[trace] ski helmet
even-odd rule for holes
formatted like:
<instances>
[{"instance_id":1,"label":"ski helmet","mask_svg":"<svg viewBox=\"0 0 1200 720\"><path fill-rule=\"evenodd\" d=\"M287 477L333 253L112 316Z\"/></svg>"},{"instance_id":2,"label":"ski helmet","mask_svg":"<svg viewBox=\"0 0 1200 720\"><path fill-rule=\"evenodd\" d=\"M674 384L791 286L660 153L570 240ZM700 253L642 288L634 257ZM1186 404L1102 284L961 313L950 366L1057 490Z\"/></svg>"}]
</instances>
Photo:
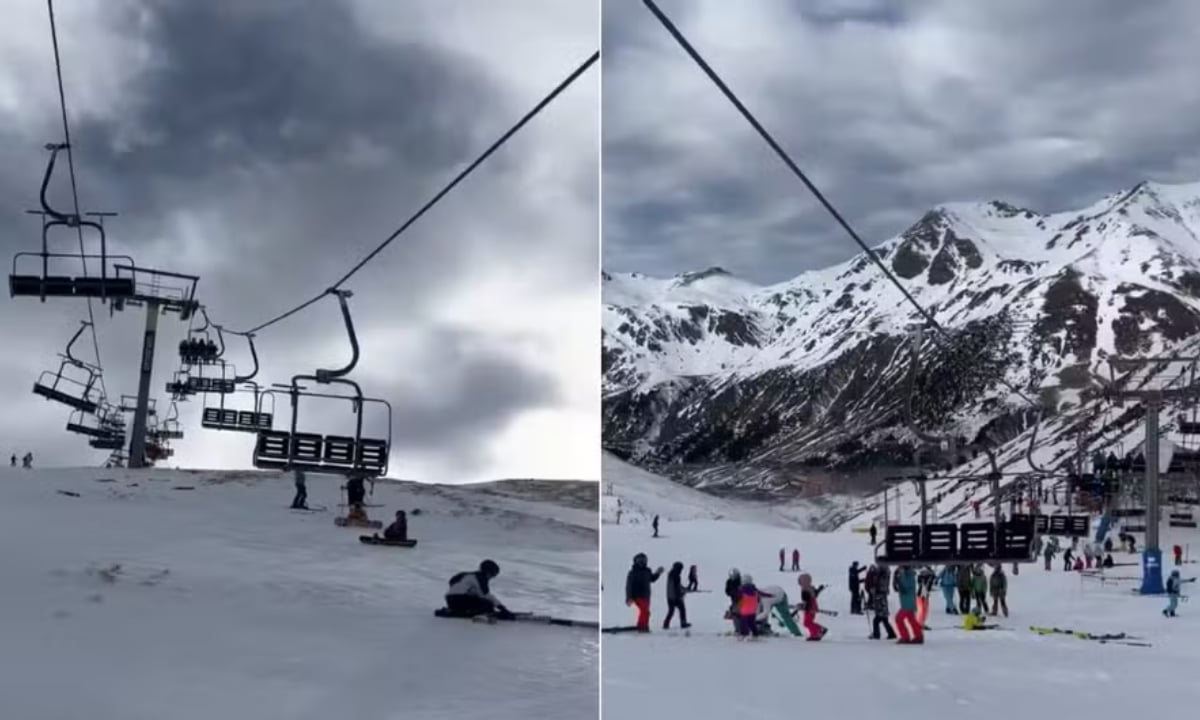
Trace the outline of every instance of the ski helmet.
<instances>
[{"instance_id":1,"label":"ski helmet","mask_svg":"<svg viewBox=\"0 0 1200 720\"><path fill-rule=\"evenodd\" d=\"M736 568L732 568L729 572L729 577L732 578L736 577L740 577L740 571Z\"/></svg>"},{"instance_id":2,"label":"ski helmet","mask_svg":"<svg viewBox=\"0 0 1200 720\"><path fill-rule=\"evenodd\" d=\"M742 582L745 584L753 584L753 577L748 573L741 575Z\"/></svg>"},{"instance_id":3,"label":"ski helmet","mask_svg":"<svg viewBox=\"0 0 1200 720\"><path fill-rule=\"evenodd\" d=\"M497 577L500 573L500 569L497 563L490 559L485 559L480 564L479 569L486 577Z\"/></svg>"},{"instance_id":4,"label":"ski helmet","mask_svg":"<svg viewBox=\"0 0 1200 720\"><path fill-rule=\"evenodd\" d=\"M648 559L645 553L639 552L633 557L633 561L634 565L644 566L648 564Z\"/></svg>"}]
</instances>

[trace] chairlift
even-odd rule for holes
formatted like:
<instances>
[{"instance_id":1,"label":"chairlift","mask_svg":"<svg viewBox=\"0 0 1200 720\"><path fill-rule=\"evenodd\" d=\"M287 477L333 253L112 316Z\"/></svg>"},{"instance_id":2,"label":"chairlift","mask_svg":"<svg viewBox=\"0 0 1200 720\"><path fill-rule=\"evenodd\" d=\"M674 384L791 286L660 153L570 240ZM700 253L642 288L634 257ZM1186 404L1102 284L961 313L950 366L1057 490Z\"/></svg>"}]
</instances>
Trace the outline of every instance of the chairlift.
<instances>
[{"instance_id":1,"label":"chairlift","mask_svg":"<svg viewBox=\"0 0 1200 720\"><path fill-rule=\"evenodd\" d=\"M83 321L80 328L71 339L68 344L57 372L44 371L33 385L33 392L49 400L55 401L86 413L93 413L97 411L99 398L92 395L98 390L96 383L100 376L100 369L96 366L84 362L74 357L71 348L91 322ZM77 368L87 373L87 380L83 381L64 375L68 367ZM69 391L61 385L73 389Z\"/></svg>"},{"instance_id":2,"label":"chairlift","mask_svg":"<svg viewBox=\"0 0 1200 720\"><path fill-rule=\"evenodd\" d=\"M311 375L295 375L286 387L291 403L291 431L262 430L258 434L253 459L254 466L261 469L294 469L315 472L329 472L370 477L387 475L392 429L392 407L386 400L365 397L358 383L343 377L356 367L360 355L358 342L347 301L350 291L331 289L328 293L337 296L352 349L352 357L345 367L338 369L318 369ZM326 435L299 431L299 397L316 397L349 400L356 417L354 436ZM382 404L387 414L387 439L366 438L362 437L363 409L366 403ZM314 392L301 385L304 380L323 385L338 384L346 386L353 391L353 396Z\"/></svg>"},{"instance_id":3,"label":"chairlift","mask_svg":"<svg viewBox=\"0 0 1200 720\"><path fill-rule=\"evenodd\" d=\"M204 307L200 307L199 311L204 320L204 327L189 330L188 336L179 342L179 353L181 361L187 365L193 365L216 364L224 353L225 348L223 339L218 332L219 344L213 341L211 335L208 330L211 324Z\"/></svg>"},{"instance_id":4,"label":"chairlift","mask_svg":"<svg viewBox=\"0 0 1200 720\"><path fill-rule=\"evenodd\" d=\"M126 413L131 412L136 412L138 399L136 395L122 394L120 397L119 410ZM147 413L148 417L152 417L156 416L156 406L157 398L149 398L147 405Z\"/></svg>"},{"instance_id":5,"label":"chairlift","mask_svg":"<svg viewBox=\"0 0 1200 720\"><path fill-rule=\"evenodd\" d=\"M203 372L204 364L199 364L195 366L197 374L187 377L186 385L188 394L233 394L236 390L236 384L233 377L226 377L231 371L236 377L236 368L222 359L212 365L221 367L221 377L204 377Z\"/></svg>"},{"instance_id":6,"label":"chairlift","mask_svg":"<svg viewBox=\"0 0 1200 720\"><path fill-rule=\"evenodd\" d=\"M164 440L181 439L184 437L184 433L180 426L178 419L178 408L176 402L172 400L167 416L161 422L156 432L158 438Z\"/></svg>"},{"instance_id":7,"label":"chairlift","mask_svg":"<svg viewBox=\"0 0 1200 720\"><path fill-rule=\"evenodd\" d=\"M47 191L59 151L69 148L66 143L45 145L51 152L41 186L40 197L41 211L33 211L42 216L42 252L23 252L15 254L10 278L10 295L14 297L23 296L40 298L43 303L47 297L68 297L99 298L103 302L110 298L116 299L133 297L135 290L132 278L122 278L110 274L110 260L121 259L132 265L132 257L108 255L106 235L102 224L82 218L78 215L59 212L49 205ZM48 239L50 229L55 227L90 228L99 233L100 254L50 253ZM51 275L50 262L64 259L79 260L84 264L85 272L83 276ZM40 274L23 274L18 272L18 266L25 258L40 258ZM100 277L86 275L86 264L89 259L99 260Z\"/></svg>"},{"instance_id":8,"label":"chairlift","mask_svg":"<svg viewBox=\"0 0 1200 720\"><path fill-rule=\"evenodd\" d=\"M166 384L166 392L170 394L172 402L186 402L188 397L197 393L189 386L189 373L185 370L178 370L174 372L173 379Z\"/></svg>"},{"instance_id":9,"label":"chairlift","mask_svg":"<svg viewBox=\"0 0 1200 720\"><path fill-rule=\"evenodd\" d=\"M251 410L239 410L225 407L225 398L228 393L219 393L219 405L215 407L204 407L202 417L202 427L221 431L256 432L273 429L274 405L274 392L270 390L263 391L260 385L252 380L259 372L260 366L252 334L246 334L253 363L253 370L248 374L243 376L235 375L232 381L235 387L246 386L253 392L254 400ZM271 399L271 412L263 412L263 400L269 395ZM220 326L214 326L224 350L223 330Z\"/></svg>"}]
</instances>

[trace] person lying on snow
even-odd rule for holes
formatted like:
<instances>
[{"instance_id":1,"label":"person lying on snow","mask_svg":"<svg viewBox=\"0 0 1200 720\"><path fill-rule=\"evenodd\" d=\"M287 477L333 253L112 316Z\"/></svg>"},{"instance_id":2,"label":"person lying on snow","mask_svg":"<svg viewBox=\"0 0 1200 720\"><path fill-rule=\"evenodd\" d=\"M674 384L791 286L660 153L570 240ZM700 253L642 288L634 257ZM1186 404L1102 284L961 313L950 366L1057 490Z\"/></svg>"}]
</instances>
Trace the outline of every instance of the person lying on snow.
<instances>
[{"instance_id":1,"label":"person lying on snow","mask_svg":"<svg viewBox=\"0 0 1200 720\"><path fill-rule=\"evenodd\" d=\"M492 560L486 559L481 562L477 571L457 573L450 578L449 587L445 596L446 607L441 614L450 617L473 617L481 615L491 615L497 619L510 620L515 617L490 591L490 582L500 574L500 567Z\"/></svg>"},{"instance_id":2,"label":"person lying on snow","mask_svg":"<svg viewBox=\"0 0 1200 720\"><path fill-rule=\"evenodd\" d=\"M400 541L407 540L407 526L406 513L402 510L398 510L395 515L395 520L384 531L384 539L394 541Z\"/></svg>"},{"instance_id":3,"label":"person lying on snow","mask_svg":"<svg viewBox=\"0 0 1200 720\"><path fill-rule=\"evenodd\" d=\"M986 624L986 615L974 608L972 611L963 616L963 622L962 629L969 631L997 629L999 626L995 624Z\"/></svg>"}]
</instances>

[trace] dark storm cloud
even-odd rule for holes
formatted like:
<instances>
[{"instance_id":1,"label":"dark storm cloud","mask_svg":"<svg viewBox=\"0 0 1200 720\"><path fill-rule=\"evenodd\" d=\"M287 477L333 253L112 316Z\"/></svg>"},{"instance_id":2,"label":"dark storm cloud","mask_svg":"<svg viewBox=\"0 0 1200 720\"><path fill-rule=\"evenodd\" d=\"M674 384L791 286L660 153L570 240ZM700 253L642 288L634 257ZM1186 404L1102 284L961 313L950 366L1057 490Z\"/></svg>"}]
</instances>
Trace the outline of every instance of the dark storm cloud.
<instances>
[{"instance_id":1,"label":"dark storm cloud","mask_svg":"<svg viewBox=\"0 0 1200 720\"><path fill-rule=\"evenodd\" d=\"M940 202L1000 198L1048 212L1078 206L1145 179L1174 182L1200 180L1200 126L1189 120L1200 108L1200 92L1192 74L1200 59L1196 36L1200 7L1185 0L1148 4L1117 2L965 2L773 1L749 4L663 0L662 5L711 64L870 243L882 242ZM859 250L637 1L605 5L604 185L605 263L608 268L664 275L717 264L766 283L845 259Z\"/></svg>"},{"instance_id":2,"label":"dark storm cloud","mask_svg":"<svg viewBox=\"0 0 1200 720\"><path fill-rule=\"evenodd\" d=\"M104 15L115 31L137 36L149 49L148 59L133 75L116 118L85 116L72 124L83 208L121 211L109 225L114 244L146 265L202 275L200 293L214 320L236 330L267 319L321 290L385 237L527 108L534 98L513 98L478 61L434 43L384 40L365 33L346 3L147 0ZM555 377L497 347L433 325L428 313L492 257L529 255L595 267L595 235L586 228L569 243L534 230L480 235L477 227L490 219L498 226L530 219L495 187L516 171L522 150L538 143L536 123L501 153L348 285L363 348L362 372L375 378L368 392L391 399L396 408L395 454L450 458L443 464L472 471L486 464L486 437L503 429L519 413L551 404L560 396ZM34 203L44 161L41 143L60 139L58 126L45 127L38 136L0 126L1 249L12 253L37 243L37 222L20 212ZM18 357L6 356L3 390L23 408L29 405L30 367L48 364L78 325L80 306L14 300L0 307L0 322L10 337L37 337ZM337 303L328 298L312 310L260 334L263 382L277 381L346 354ZM13 444L63 463L95 460L83 442L62 443L62 408L38 403L37 424L11 414L0 430ZM99 305L109 393L132 392L141 336L141 314L128 312L112 323ZM174 348L185 328L164 318L154 385L159 394L176 363ZM375 337L396 326L414 332L414 350L394 357ZM64 45L65 73L89 62ZM65 173L56 177L55 202L69 204ZM230 343L240 368L249 367L244 345ZM204 464L204 457L188 457L186 440L179 453L182 464ZM78 249L74 235L55 236L65 249ZM199 402L183 408L194 429ZM562 273L579 278L581 268L570 266ZM54 81L47 50L46 80Z\"/></svg>"}]
</instances>

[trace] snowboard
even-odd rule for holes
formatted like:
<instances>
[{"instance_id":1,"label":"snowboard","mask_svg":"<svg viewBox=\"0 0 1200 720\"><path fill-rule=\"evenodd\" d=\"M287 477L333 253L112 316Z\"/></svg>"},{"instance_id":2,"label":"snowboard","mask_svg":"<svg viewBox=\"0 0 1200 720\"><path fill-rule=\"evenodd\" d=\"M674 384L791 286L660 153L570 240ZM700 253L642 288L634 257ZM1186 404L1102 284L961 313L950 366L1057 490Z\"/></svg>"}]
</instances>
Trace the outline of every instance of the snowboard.
<instances>
[{"instance_id":1,"label":"snowboard","mask_svg":"<svg viewBox=\"0 0 1200 720\"><path fill-rule=\"evenodd\" d=\"M383 525L382 521L374 520L364 522L360 521L350 521L345 517L336 517L334 521L336 526L343 527L363 527L371 529L382 529Z\"/></svg>"},{"instance_id":2,"label":"snowboard","mask_svg":"<svg viewBox=\"0 0 1200 720\"><path fill-rule=\"evenodd\" d=\"M399 540L390 540L382 537L370 535L361 535L359 539L361 543L371 545L411 548L417 546L417 540L413 539Z\"/></svg>"}]
</instances>

